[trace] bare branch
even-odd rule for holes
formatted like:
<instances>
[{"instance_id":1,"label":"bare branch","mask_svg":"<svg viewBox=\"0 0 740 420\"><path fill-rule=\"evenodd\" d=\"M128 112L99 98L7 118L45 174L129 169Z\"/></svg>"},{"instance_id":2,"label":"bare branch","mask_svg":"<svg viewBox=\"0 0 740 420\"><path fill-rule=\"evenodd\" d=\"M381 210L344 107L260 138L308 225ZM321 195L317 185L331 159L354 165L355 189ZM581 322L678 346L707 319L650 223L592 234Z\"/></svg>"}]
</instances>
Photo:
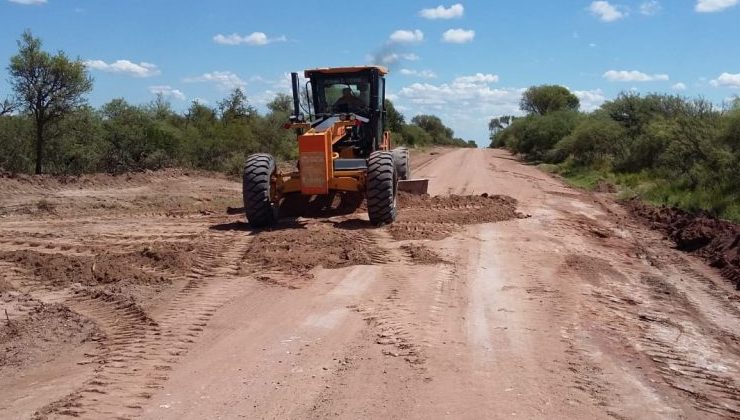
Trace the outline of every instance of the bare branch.
<instances>
[{"instance_id":1,"label":"bare branch","mask_svg":"<svg viewBox=\"0 0 740 420\"><path fill-rule=\"evenodd\" d=\"M5 99L1 104L0 102L0 116L1 116L12 113L16 108L16 104L10 100L9 99Z\"/></svg>"}]
</instances>

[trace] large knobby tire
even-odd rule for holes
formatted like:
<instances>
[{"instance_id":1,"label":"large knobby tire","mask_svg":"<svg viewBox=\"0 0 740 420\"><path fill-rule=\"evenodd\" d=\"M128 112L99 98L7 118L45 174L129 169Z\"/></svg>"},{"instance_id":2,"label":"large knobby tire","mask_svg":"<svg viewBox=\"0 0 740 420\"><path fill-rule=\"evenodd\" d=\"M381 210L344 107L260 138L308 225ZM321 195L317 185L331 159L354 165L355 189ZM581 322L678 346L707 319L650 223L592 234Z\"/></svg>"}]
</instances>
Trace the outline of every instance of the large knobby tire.
<instances>
[{"instance_id":1,"label":"large knobby tire","mask_svg":"<svg viewBox=\"0 0 740 420\"><path fill-rule=\"evenodd\" d=\"M246 161L243 176L243 198L247 221L253 227L257 228L269 226L277 221L277 206L273 204L271 199L272 193L272 176L276 168L274 158L268 154L253 154L248 157Z\"/></svg>"},{"instance_id":2,"label":"large knobby tire","mask_svg":"<svg viewBox=\"0 0 740 420\"><path fill-rule=\"evenodd\" d=\"M377 151L372 153L368 159L367 180L366 190L368 213L371 223L378 225L392 223L396 217L396 193L397 179L393 156L392 152Z\"/></svg>"},{"instance_id":3,"label":"large knobby tire","mask_svg":"<svg viewBox=\"0 0 740 420\"><path fill-rule=\"evenodd\" d=\"M411 174L410 157L409 152L407 148L397 148L392 150L398 180L406 180L411 179Z\"/></svg>"}]
</instances>

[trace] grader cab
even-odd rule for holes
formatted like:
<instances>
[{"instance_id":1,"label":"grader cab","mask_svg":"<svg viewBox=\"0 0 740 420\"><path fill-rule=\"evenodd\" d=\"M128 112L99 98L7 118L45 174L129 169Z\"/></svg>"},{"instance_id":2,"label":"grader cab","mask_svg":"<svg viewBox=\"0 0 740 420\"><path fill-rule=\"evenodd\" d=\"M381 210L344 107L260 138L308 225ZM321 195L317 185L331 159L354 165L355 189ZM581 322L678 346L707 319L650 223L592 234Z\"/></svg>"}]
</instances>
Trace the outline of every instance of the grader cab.
<instances>
[{"instance_id":1,"label":"grader cab","mask_svg":"<svg viewBox=\"0 0 740 420\"><path fill-rule=\"evenodd\" d=\"M297 170L279 171L273 157L263 153L250 155L246 161L243 177L243 197L247 220L254 227L265 227L277 221L281 204L293 197L320 199L328 205L338 200L343 205L359 205L364 197L367 201L367 211L371 223L378 225L394 222L397 213L396 199L398 188L417 193L426 193L428 180L410 180L410 166L408 149L392 147L390 132L386 131L385 86L386 69L380 66L323 68L304 71L312 89L306 89L305 98L301 98L297 73L291 73L294 111L284 128L296 130L298 146Z\"/></svg>"}]
</instances>

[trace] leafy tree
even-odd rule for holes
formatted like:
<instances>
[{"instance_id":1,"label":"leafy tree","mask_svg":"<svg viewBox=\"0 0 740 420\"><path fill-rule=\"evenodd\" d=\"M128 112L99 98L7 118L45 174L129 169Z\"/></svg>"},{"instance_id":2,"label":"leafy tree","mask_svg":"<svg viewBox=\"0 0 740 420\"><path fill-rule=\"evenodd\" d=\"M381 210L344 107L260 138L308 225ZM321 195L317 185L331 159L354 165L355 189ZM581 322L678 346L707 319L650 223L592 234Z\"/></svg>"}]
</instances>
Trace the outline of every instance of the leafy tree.
<instances>
[{"instance_id":1,"label":"leafy tree","mask_svg":"<svg viewBox=\"0 0 740 420\"><path fill-rule=\"evenodd\" d=\"M236 121L244 120L256 114L256 110L249 104L246 96L241 88L236 88L230 93L228 97L218 103L218 108L220 112L222 121L225 125Z\"/></svg>"},{"instance_id":2,"label":"leafy tree","mask_svg":"<svg viewBox=\"0 0 740 420\"><path fill-rule=\"evenodd\" d=\"M441 145L450 144L453 142L454 132L451 128L445 126L439 117L431 115L418 115L412 118L412 124L413 124L421 128L429 134L432 143Z\"/></svg>"},{"instance_id":3,"label":"leafy tree","mask_svg":"<svg viewBox=\"0 0 740 420\"><path fill-rule=\"evenodd\" d=\"M0 117L0 169L15 172L28 172L32 171L33 165L33 157L32 142L29 141L33 134L33 122L28 116L22 115L15 116L10 115Z\"/></svg>"},{"instance_id":4,"label":"leafy tree","mask_svg":"<svg viewBox=\"0 0 740 420\"><path fill-rule=\"evenodd\" d=\"M283 93L278 93L272 101L267 104L267 108L273 113L278 113L286 115L289 115L293 113L293 100L291 96Z\"/></svg>"},{"instance_id":5,"label":"leafy tree","mask_svg":"<svg viewBox=\"0 0 740 420\"><path fill-rule=\"evenodd\" d=\"M185 114L185 119L188 124L192 124L197 128L205 130L214 126L217 120L216 112L211 108L196 101L193 101Z\"/></svg>"},{"instance_id":6,"label":"leafy tree","mask_svg":"<svg viewBox=\"0 0 740 420\"><path fill-rule=\"evenodd\" d=\"M34 37L30 31L25 31L18 43L19 53L12 57L9 68L11 85L16 94L17 100L22 109L32 114L35 125L35 173L42 173L45 143L52 135L50 129L67 115L85 103L83 95L92 90L92 79L88 74L84 65L80 59L71 60L61 51L54 56L42 50L42 41Z\"/></svg>"},{"instance_id":7,"label":"leafy tree","mask_svg":"<svg viewBox=\"0 0 740 420\"><path fill-rule=\"evenodd\" d=\"M553 112L544 116L532 115L517 120L501 133L505 145L514 151L523 154L527 159L538 160L543 159L546 155L560 140L569 135L578 124L581 117L579 113L572 111L562 110L557 112Z\"/></svg>"},{"instance_id":8,"label":"leafy tree","mask_svg":"<svg viewBox=\"0 0 740 420\"><path fill-rule=\"evenodd\" d=\"M395 107L392 102L388 99L386 99L384 104L386 112L387 129L394 133L401 133L405 124L405 119L404 115L397 111Z\"/></svg>"},{"instance_id":9,"label":"leafy tree","mask_svg":"<svg viewBox=\"0 0 740 420\"><path fill-rule=\"evenodd\" d=\"M520 109L530 114L543 115L562 110L567 110L578 111L580 104L579 99L565 87L553 85L532 86L524 92L520 101Z\"/></svg>"},{"instance_id":10,"label":"leafy tree","mask_svg":"<svg viewBox=\"0 0 740 420\"><path fill-rule=\"evenodd\" d=\"M510 115L507 115L499 117L495 117L490 120L488 125L489 131L489 138L491 141L490 147L500 147L504 145L497 140L498 135L515 121L518 117Z\"/></svg>"},{"instance_id":11,"label":"leafy tree","mask_svg":"<svg viewBox=\"0 0 740 420\"><path fill-rule=\"evenodd\" d=\"M423 129L417 125L413 124L410 124L403 126L401 135L402 134L405 144L412 146L424 146L432 144L432 137Z\"/></svg>"},{"instance_id":12,"label":"leafy tree","mask_svg":"<svg viewBox=\"0 0 740 420\"><path fill-rule=\"evenodd\" d=\"M601 163L605 163L618 153L619 145L625 133L624 128L611 119L597 118L592 118L584 121L580 124L567 136L558 142L555 147L557 155L561 157L557 160L562 160L566 157L570 157L579 165L587 166Z\"/></svg>"}]
</instances>

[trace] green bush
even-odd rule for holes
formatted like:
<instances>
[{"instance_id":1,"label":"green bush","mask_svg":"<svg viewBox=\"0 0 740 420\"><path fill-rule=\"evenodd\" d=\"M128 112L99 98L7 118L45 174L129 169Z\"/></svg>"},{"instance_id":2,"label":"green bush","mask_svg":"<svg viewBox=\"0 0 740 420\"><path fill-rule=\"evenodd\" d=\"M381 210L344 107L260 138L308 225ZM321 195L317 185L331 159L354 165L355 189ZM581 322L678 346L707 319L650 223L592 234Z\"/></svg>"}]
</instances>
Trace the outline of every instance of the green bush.
<instances>
[{"instance_id":1,"label":"green bush","mask_svg":"<svg viewBox=\"0 0 740 420\"><path fill-rule=\"evenodd\" d=\"M595 118L588 118L576 126L571 133L557 143L554 148L558 159L571 158L577 166L599 166L610 165L612 160L623 153L625 130L617 123L609 119Z\"/></svg>"},{"instance_id":2,"label":"green bush","mask_svg":"<svg viewBox=\"0 0 740 420\"><path fill-rule=\"evenodd\" d=\"M502 131L500 135L502 143L515 152L522 154L529 160L542 160L559 141L570 134L577 125L581 118L580 114L574 111L556 111L543 116L533 115L517 120L506 129Z\"/></svg>"}]
</instances>

